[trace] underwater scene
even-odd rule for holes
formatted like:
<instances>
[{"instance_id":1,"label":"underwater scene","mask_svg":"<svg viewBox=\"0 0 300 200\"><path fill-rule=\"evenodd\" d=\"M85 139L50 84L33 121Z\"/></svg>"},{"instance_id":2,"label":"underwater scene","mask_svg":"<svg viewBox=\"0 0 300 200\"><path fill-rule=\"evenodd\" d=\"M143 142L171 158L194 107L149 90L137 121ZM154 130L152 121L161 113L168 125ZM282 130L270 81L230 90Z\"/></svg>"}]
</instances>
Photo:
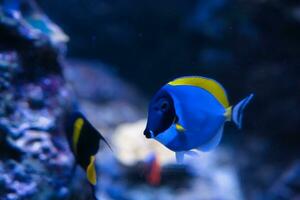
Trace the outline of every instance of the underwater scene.
<instances>
[{"instance_id":1,"label":"underwater scene","mask_svg":"<svg viewBox=\"0 0 300 200\"><path fill-rule=\"evenodd\" d=\"M134 0L0 0L0 200L300 200L300 70L300 2L295 0L167 0L160 1Z\"/></svg>"}]
</instances>

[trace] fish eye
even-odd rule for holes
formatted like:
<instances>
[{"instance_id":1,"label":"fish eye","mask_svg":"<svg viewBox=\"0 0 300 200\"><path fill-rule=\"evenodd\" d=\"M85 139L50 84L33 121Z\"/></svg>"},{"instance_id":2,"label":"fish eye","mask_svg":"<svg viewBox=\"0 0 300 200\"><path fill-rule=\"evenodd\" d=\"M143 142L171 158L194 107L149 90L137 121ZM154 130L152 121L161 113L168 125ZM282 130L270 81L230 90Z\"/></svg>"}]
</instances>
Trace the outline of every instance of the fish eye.
<instances>
[{"instance_id":1,"label":"fish eye","mask_svg":"<svg viewBox=\"0 0 300 200\"><path fill-rule=\"evenodd\" d=\"M169 108L169 103L167 101L163 101L161 104L161 110L165 111L166 110Z\"/></svg>"}]
</instances>

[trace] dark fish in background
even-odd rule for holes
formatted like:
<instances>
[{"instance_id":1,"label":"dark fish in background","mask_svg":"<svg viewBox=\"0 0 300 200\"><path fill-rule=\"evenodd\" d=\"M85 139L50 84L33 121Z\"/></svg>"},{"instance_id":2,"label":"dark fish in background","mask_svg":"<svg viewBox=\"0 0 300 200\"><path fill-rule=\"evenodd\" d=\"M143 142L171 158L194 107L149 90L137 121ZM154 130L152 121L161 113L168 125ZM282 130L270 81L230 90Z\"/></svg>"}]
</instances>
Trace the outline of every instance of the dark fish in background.
<instances>
[{"instance_id":1,"label":"dark fish in background","mask_svg":"<svg viewBox=\"0 0 300 200\"><path fill-rule=\"evenodd\" d=\"M143 134L148 138L153 138L161 143L176 153L176 158L178 162L183 162L184 154L195 155L192 149L203 151L208 151L214 148L219 144L222 137L224 124L228 121L233 121L240 129L242 125L243 112L246 106L253 97L253 93L234 106L230 106L225 89L219 83L214 80L198 76L191 76L178 78L164 85L155 95L152 99L149 106L147 126Z\"/></svg>"},{"instance_id":2,"label":"dark fish in background","mask_svg":"<svg viewBox=\"0 0 300 200\"><path fill-rule=\"evenodd\" d=\"M76 160L76 164L80 165L81 168L85 170L87 179L89 183L92 187L94 198L96 199L95 195L94 188L97 182L97 176L95 166L95 156L99 149L99 144L101 139L103 141L110 147L107 142L98 130L92 126L88 120L84 117L82 113L78 112L74 112L68 117L67 122L66 130L68 143L73 153Z\"/></svg>"}]
</instances>

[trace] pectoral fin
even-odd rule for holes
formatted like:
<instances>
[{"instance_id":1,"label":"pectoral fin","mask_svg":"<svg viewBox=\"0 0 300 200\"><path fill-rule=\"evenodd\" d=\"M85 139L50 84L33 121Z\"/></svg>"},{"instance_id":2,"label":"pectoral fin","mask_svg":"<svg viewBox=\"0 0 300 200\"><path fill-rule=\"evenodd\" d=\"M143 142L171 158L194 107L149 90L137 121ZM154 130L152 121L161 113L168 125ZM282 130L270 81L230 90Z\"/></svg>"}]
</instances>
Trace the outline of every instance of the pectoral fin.
<instances>
[{"instance_id":1,"label":"pectoral fin","mask_svg":"<svg viewBox=\"0 0 300 200\"><path fill-rule=\"evenodd\" d=\"M90 162L86 170L87 178L90 183L90 184L95 185L96 185L97 179L97 177L95 167L95 156L91 156L90 158Z\"/></svg>"},{"instance_id":2,"label":"pectoral fin","mask_svg":"<svg viewBox=\"0 0 300 200\"><path fill-rule=\"evenodd\" d=\"M185 128L181 125L177 123L176 124L176 130L181 133L185 131Z\"/></svg>"}]
</instances>

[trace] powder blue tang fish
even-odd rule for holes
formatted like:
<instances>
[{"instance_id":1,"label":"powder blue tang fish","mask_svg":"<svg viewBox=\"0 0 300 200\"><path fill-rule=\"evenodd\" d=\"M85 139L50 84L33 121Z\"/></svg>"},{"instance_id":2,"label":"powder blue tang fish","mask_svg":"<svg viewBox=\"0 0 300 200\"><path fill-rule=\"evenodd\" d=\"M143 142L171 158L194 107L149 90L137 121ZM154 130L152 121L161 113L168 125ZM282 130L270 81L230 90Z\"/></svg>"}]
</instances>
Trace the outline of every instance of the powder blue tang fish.
<instances>
[{"instance_id":1,"label":"powder blue tang fish","mask_svg":"<svg viewBox=\"0 0 300 200\"><path fill-rule=\"evenodd\" d=\"M243 111L246 106L253 97L253 93L234 106L230 106L225 89L219 83L214 80L196 76L178 78L166 84L155 94L150 103L148 113L147 125L144 134L147 138L153 138L161 143L176 153L177 162L182 162L185 153L192 154L192 149L196 149L202 151L208 151L213 149L219 144L222 137L224 124L226 122L233 121L240 129L242 126Z\"/></svg>"}]
</instances>

